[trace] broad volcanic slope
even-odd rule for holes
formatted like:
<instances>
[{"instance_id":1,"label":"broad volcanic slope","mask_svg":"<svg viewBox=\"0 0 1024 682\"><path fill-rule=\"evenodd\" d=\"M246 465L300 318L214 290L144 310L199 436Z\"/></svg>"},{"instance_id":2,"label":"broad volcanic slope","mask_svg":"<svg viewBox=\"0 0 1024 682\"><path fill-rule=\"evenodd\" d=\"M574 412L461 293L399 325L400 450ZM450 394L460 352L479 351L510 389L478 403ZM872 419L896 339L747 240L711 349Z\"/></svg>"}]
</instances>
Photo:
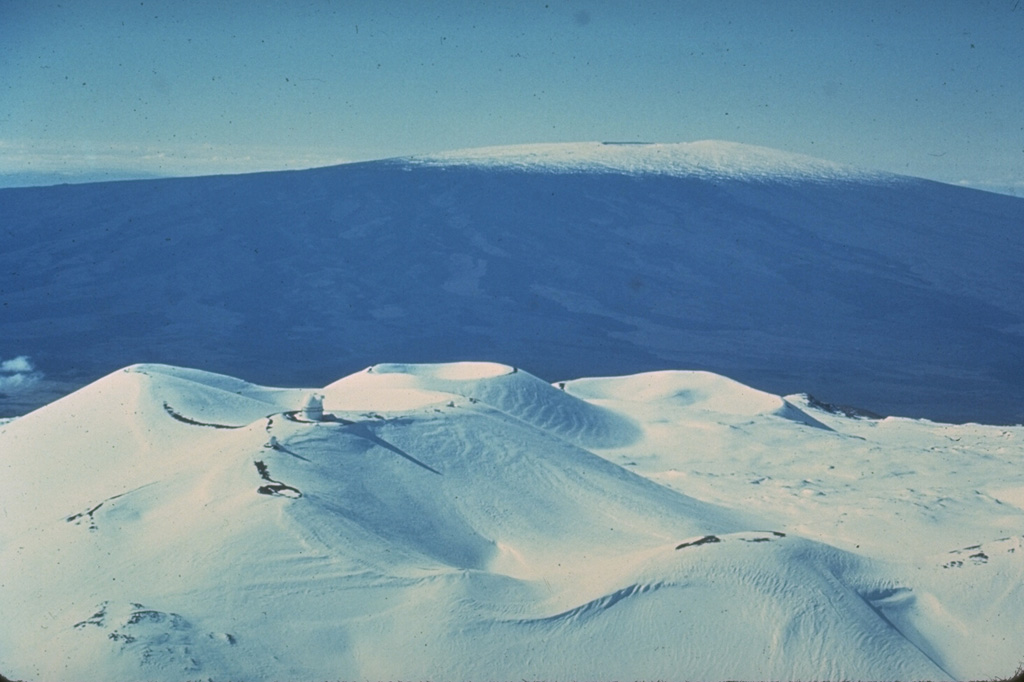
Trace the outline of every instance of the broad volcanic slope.
<instances>
[{"instance_id":1,"label":"broad volcanic slope","mask_svg":"<svg viewBox=\"0 0 1024 682\"><path fill-rule=\"evenodd\" d=\"M381 359L434 362L488 357L525 366L549 380L683 367L713 370L776 393L808 391L829 402L858 405L879 413L1013 424L1024 420L1024 268L1024 200L924 181L876 174L834 173L784 157L774 173L771 156L754 174L746 166L749 148L721 144L687 166L670 145L631 148L633 165L577 164L578 145L549 150L539 164L502 152L419 160L401 159L295 172L1 190L3 249L0 253L0 357L30 356L49 381L50 394L11 393L0 405L8 414L22 411L134 361L165 362L243 376L262 383L319 385Z\"/></svg>"}]
</instances>

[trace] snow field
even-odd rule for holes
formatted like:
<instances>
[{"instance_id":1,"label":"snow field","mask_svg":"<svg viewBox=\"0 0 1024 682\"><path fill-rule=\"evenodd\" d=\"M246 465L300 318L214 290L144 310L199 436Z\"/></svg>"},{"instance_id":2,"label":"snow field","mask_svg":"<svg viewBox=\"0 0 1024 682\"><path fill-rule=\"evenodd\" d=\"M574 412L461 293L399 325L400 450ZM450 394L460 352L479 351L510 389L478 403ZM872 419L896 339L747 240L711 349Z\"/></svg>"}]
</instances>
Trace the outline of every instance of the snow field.
<instances>
[{"instance_id":1,"label":"snow field","mask_svg":"<svg viewBox=\"0 0 1024 682\"><path fill-rule=\"evenodd\" d=\"M1024 511L1012 501L1023 487L1021 427L956 426L909 419L861 420L826 411L803 396L777 397L707 372L668 372L547 384L521 369L493 362L439 365L376 365L320 389L268 389L218 375L157 365L135 365L0 428L0 468L11 492L0 500L1 611L0 648L6 675L26 679L272 679L437 677L441 678L978 679L1013 669L1024 632L1017 617L1024 602ZM323 396L323 415L304 409L311 396Z\"/></svg>"},{"instance_id":2,"label":"snow field","mask_svg":"<svg viewBox=\"0 0 1024 682\"><path fill-rule=\"evenodd\" d=\"M862 170L810 157L757 146L712 140L685 143L620 144L604 142L535 144L467 149L408 158L407 164L448 167L457 166L493 167L564 172L613 172L633 174L660 174L682 176L764 179L788 178L824 181L872 178L896 181L899 176Z\"/></svg>"}]
</instances>

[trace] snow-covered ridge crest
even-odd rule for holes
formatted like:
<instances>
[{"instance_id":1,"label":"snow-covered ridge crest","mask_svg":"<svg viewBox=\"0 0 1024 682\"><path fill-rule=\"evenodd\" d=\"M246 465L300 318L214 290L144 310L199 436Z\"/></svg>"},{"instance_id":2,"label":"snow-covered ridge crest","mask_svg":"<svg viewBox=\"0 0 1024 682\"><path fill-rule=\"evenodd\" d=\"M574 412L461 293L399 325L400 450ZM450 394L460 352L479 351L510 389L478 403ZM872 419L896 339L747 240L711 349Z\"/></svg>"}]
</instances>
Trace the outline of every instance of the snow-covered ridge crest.
<instances>
[{"instance_id":1,"label":"snow-covered ridge crest","mask_svg":"<svg viewBox=\"0 0 1024 682\"><path fill-rule=\"evenodd\" d=\"M759 146L716 140L705 140L686 143L627 143L605 142L557 143L498 146L457 150L406 158L406 163L423 166L473 166L561 172L609 172L631 174L655 174L679 176L732 177L752 179L893 179L899 176L864 170L812 157Z\"/></svg>"}]
</instances>

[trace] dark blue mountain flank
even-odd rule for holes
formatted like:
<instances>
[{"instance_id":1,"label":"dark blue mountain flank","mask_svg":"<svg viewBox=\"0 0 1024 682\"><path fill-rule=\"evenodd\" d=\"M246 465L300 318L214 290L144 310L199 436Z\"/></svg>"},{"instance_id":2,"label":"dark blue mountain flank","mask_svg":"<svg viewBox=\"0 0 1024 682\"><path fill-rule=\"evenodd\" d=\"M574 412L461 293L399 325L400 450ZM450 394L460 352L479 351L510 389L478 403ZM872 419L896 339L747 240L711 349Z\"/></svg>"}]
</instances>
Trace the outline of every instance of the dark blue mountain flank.
<instances>
[{"instance_id":1,"label":"dark blue mountain flank","mask_svg":"<svg viewBox=\"0 0 1024 682\"><path fill-rule=\"evenodd\" d=\"M524 366L548 381L672 368L713 370L773 393L810 392L822 400L882 413L955 421L1024 422L1024 200L915 179L874 174L832 173L780 154L783 163L750 172L741 146L723 145L691 168L672 164L672 145L611 146L648 165L580 164L566 146L566 163L482 162L478 159L390 160L302 171L0 190L0 359L28 355L46 379L0 396L0 415L25 411L134 361L194 366L266 384L317 386L378 361L431 362L478 359Z\"/></svg>"}]
</instances>

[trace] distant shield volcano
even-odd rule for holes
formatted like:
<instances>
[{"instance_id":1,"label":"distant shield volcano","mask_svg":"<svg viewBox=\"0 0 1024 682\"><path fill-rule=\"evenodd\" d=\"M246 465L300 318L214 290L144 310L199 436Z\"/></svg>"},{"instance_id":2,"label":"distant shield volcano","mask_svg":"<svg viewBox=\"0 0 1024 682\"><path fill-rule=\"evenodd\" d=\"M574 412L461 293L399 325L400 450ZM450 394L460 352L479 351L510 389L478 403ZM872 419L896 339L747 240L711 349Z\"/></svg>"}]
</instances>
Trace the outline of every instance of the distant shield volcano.
<instances>
[{"instance_id":1,"label":"distant shield volcano","mask_svg":"<svg viewBox=\"0 0 1024 682\"><path fill-rule=\"evenodd\" d=\"M711 142L676 145L549 145L482 150L292 172L1 190L0 202L0 358L31 357L38 381L0 389L0 414L22 412L131 362L164 362L231 374L264 384L317 385L378 361L438 362L476 358L524 365L549 381L682 367L717 371L776 394L807 390L827 402L859 406L880 413L1005 423L1024 420L1024 200L920 180L852 171L828 163L754 147Z\"/></svg>"}]
</instances>

